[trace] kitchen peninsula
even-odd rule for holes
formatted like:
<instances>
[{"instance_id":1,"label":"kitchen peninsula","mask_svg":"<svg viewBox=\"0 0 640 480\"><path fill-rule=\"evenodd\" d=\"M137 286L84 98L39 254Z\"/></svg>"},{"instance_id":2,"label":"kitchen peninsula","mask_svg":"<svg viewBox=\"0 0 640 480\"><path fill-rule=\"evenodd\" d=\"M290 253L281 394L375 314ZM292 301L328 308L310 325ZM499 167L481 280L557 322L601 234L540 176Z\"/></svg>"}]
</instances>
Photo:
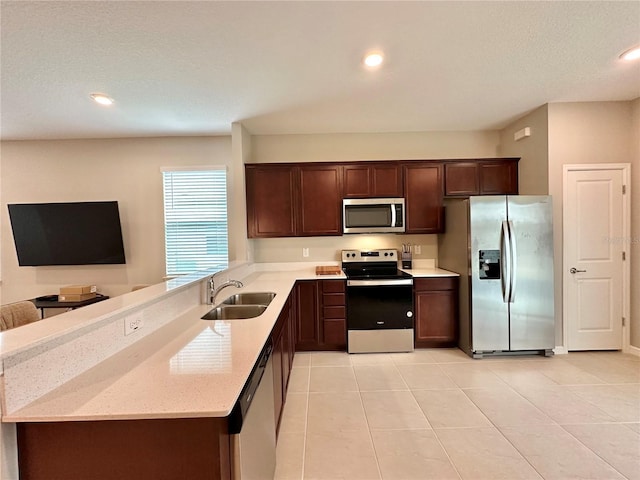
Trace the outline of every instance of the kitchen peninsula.
<instances>
[{"instance_id":1,"label":"kitchen peninsula","mask_svg":"<svg viewBox=\"0 0 640 480\"><path fill-rule=\"evenodd\" d=\"M240 278L245 284L244 288L223 291L216 302L238 292L270 291L277 294L263 314L252 319L204 321L199 318L213 307L201 304L203 278L192 278L175 287L155 286L60 316L57 320L61 332L3 353L4 373L3 424L17 424L20 468L28 478L230 478L232 457L227 419L263 347L286 309L296 281L320 280L313 267L273 271L260 270L256 265L245 265L216 275L221 279ZM123 337L123 319L135 317L145 321L141 331ZM429 269L419 272L426 276L453 276L451 272ZM109 354L110 345L124 339L127 343L119 351ZM79 339L85 339L84 348L63 349ZM57 383L46 377L57 371L61 373ZM94 363L88 369L77 365L81 361ZM104 353L103 358L91 351L91 347ZM40 368L45 362L53 365Z\"/></svg>"}]
</instances>

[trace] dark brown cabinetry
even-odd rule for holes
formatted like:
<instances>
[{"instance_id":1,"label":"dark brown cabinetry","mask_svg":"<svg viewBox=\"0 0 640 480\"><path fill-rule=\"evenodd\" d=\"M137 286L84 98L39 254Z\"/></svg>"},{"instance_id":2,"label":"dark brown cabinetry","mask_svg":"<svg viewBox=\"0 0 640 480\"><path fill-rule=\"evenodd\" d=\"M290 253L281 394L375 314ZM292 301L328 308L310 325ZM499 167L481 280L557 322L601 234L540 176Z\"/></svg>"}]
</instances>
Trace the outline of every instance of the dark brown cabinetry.
<instances>
[{"instance_id":1,"label":"dark brown cabinetry","mask_svg":"<svg viewBox=\"0 0 640 480\"><path fill-rule=\"evenodd\" d=\"M249 238L261 238L307 236L338 235L342 233L340 212L342 193L342 171L340 166L311 164L302 166L286 164L278 165L246 165L247 230Z\"/></svg>"},{"instance_id":2,"label":"dark brown cabinetry","mask_svg":"<svg viewBox=\"0 0 640 480\"><path fill-rule=\"evenodd\" d=\"M296 282L294 289L296 310L295 312L296 328L296 343L295 347L296 351L300 351L317 350L320 343L320 330L318 310L318 294L317 281L313 280L302 280Z\"/></svg>"},{"instance_id":3,"label":"dark brown cabinetry","mask_svg":"<svg viewBox=\"0 0 640 480\"><path fill-rule=\"evenodd\" d=\"M406 209L406 234L430 234L443 232L444 226L443 196L462 197L478 195L518 194L518 158L484 158L486 159L390 161L330 163L246 164L247 231L250 238L298 237L307 236L337 236L342 234L342 198L404 197Z\"/></svg>"},{"instance_id":4,"label":"dark brown cabinetry","mask_svg":"<svg viewBox=\"0 0 640 480\"><path fill-rule=\"evenodd\" d=\"M448 162L444 164L445 190L445 196L459 196L464 197L472 195L518 194L518 158L511 159L481 160L475 160Z\"/></svg>"},{"instance_id":5,"label":"dark brown cabinetry","mask_svg":"<svg viewBox=\"0 0 640 480\"><path fill-rule=\"evenodd\" d=\"M346 350L346 298L345 294L346 284L346 280L318 280L320 294L321 305L322 333L322 344L326 350L332 349L339 350Z\"/></svg>"},{"instance_id":6,"label":"dark brown cabinetry","mask_svg":"<svg viewBox=\"0 0 640 480\"><path fill-rule=\"evenodd\" d=\"M274 404L276 428L276 432L278 432L287 392L289 378L293 361L294 347L291 336L292 324L292 300L290 296L280 314L273 329L271 337L273 345L272 360L274 388Z\"/></svg>"},{"instance_id":7,"label":"dark brown cabinetry","mask_svg":"<svg viewBox=\"0 0 640 480\"><path fill-rule=\"evenodd\" d=\"M295 209L296 205L296 171L288 166L253 166L246 166L247 229L249 238L270 237L288 237L296 235Z\"/></svg>"},{"instance_id":8,"label":"dark brown cabinetry","mask_svg":"<svg viewBox=\"0 0 640 480\"><path fill-rule=\"evenodd\" d=\"M295 349L299 351L330 350L346 350L346 323L345 280L303 280L297 282L295 287L296 301L296 321L297 335Z\"/></svg>"},{"instance_id":9,"label":"dark brown cabinetry","mask_svg":"<svg viewBox=\"0 0 640 480\"><path fill-rule=\"evenodd\" d=\"M341 186L341 166L300 166L299 171L299 219L297 232L299 236L342 235L341 208L342 191Z\"/></svg>"},{"instance_id":10,"label":"dark brown cabinetry","mask_svg":"<svg viewBox=\"0 0 640 480\"><path fill-rule=\"evenodd\" d=\"M404 188L406 203L406 234L429 234L442 232L444 224L443 213L443 181L442 177L443 167L441 163L427 162L408 162L403 164Z\"/></svg>"},{"instance_id":11,"label":"dark brown cabinetry","mask_svg":"<svg viewBox=\"0 0 640 480\"><path fill-rule=\"evenodd\" d=\"M17 427L20 478L36 480L69 479L83 479L100 480L179 479L202 480L231 479L231 441L227 425L227 418L190 418L20 423Z\"/></svg>"},{"instance_id":12,"label":"dark brown cabinetry","mask_svg":"<svg viewBox=\"0 0 640 480\"><path fill-rule=\"evenodd\" d=\"M518 172L517 161L497 161L495 162L481 162L479 167L480 191L480 195L509 194L518 194Z\"/></svg>"},{"instance_id":13,"label":"dark brown cabinetry","mask_svg":"<svg viewBox=\"0 0 640 480\"><path fill-rule=\"evenodd\" d=\"M458 277L436 277L434 278L414 278L414 287L415 329L415 347L443 347L456 346L458 337Z\"/></svg>"},{"instance_id":14,"label":"dark brown cabinetry","mask_svg":"<svg viewBox=\"0 0 640 480\"><path fill-rule=\"evenodd\" d=\"M402 172L399 164L392 162L369 162L360 164L352 164L344 165L343 172L344 198L350 198L383 197L403 197L403 191Z\"/></svg>"},{"instance_id":15,"label":"dark brown cabinetry","mask_svg":"<svg viewBox=\"0 0 640 480\"><path fill-rule=\"evenodd\" d=\"M479 181L479 170L477 162L457 162L453 163L448 163L444 165L445 184L445 195L450 196L463 196L476 195L480 192Z\"/></svg>"}]
</instances>

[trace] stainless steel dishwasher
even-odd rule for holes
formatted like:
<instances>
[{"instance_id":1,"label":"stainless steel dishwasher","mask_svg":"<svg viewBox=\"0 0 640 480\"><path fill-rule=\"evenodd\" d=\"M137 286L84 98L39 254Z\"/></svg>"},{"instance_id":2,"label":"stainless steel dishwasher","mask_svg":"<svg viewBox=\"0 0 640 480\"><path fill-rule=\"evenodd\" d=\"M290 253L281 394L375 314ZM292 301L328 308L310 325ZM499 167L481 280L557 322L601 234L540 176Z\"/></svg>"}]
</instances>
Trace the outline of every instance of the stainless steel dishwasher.
<instances>
[{"instance_id":1,"label":"stainless steel dishwasher","mask_svg":"<svg viewBox=\"0 0 640 480\"><path fill-rule=\"evenodd\" d=\"M266 480L273 479L275 471L276 455L276 434L274 404L273 373L271 356L273 347L270 339L262 351L258 360L251 373L229 418L229 427L232 438L233 459L232 470L232 479L237 480Z\"/></svg>"}]
</instances>

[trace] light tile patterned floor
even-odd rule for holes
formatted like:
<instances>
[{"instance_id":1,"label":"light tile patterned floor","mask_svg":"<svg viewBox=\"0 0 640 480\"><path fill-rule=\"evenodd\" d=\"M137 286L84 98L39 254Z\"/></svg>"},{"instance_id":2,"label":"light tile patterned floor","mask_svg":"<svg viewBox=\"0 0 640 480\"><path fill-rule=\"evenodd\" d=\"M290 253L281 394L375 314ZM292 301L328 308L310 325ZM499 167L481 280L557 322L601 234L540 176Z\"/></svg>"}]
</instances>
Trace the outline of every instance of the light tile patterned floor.
<instances>
[{"instance_id":1,"label":"light tile patterned floor","mask_svg":"<svg viewBox=\"0 0 640 480\"><path fill-rule=\"evenodd\" d=\"M488 358L473 360L457 349L426 349L410 353L350 355L342 352L296 353L278 442L276 479L376 480L445 479L479 480L510 479L640 479L640 357L614 352L583 352L546 358L537 356Z\"/></svg>"}]
</instances>

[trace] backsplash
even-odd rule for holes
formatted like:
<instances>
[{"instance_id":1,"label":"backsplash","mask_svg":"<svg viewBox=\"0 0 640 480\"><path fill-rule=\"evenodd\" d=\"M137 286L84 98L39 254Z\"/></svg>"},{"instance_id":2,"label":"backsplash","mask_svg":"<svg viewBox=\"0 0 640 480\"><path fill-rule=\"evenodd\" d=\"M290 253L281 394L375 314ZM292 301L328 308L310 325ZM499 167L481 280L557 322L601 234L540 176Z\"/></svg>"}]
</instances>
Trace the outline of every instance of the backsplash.
<instances>
[{"instance_id":1,"label":"backsplash","mask_svg":"<svg viewBox=\"0 0 640 480\"><path fill-rule=\"evenodd\" d=\"M414 260L425 259L434 259L438 257L437 235L407 235L385 234L376 235L358 234L340 236L279 238L263 239L252 239L248 242L253 249L253 261L259 263L290 262L323 262L328 261L339 262L341 249L370 249L391 248L402 251L402 244L410 243L414 246L413 253ZM308 257L303 257L303 249L308 249ZM416 252L415 245L420 245L420 253Z\"/></svg>"}]
</instances>

